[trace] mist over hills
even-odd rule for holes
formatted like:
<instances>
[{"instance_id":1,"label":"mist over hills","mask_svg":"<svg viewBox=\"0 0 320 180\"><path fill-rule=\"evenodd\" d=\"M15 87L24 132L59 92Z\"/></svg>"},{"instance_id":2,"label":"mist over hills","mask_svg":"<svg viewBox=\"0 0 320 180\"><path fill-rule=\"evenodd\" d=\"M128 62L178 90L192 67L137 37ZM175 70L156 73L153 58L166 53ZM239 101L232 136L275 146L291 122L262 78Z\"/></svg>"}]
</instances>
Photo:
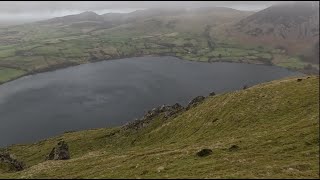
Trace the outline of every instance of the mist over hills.
<instances>
[{"instance_id":1,"label":"mist over hills","mask_svg":"<svg viewBox=\"0 0 320 180\"><path fill-rule=\"evenodd\" d=\"M293 2L276 4L258 11L242 10L226 7L163 7L154 5L144 9L126 13L109 12L101 14L87 8L83 5L84 12L34 22L0 27L0 85L25 76L83 64L119 59L146 56L146 61L151 62L149 56L173 56L179 58L178 67L186 68L179 62L188 61L202 62L206 68L209 63L220 62L230 65L247 65L234 63L257 64L264 68L277 68L288 72L295 71L305 73L300 76L267 82L249 87L245 85L238 91L220 93L215 90L205 97L200 95L191 100L185 107L177 103L173 105L160 105L146 112L143 117L119 127L91 129L82 131L69 131L57 136L30 144L17 144L4 148L0 148L0 178L197 178L319 178L319 2ZM12 96L23 99L18 103L8 100L9 111L5 107L3 111L16 113L16 104L20 104L23 113L36 114L30 118L44 124L43 118L35 112L42 108L25 109L29 101L43 99L50 105L47 112L55 112L56 103L74 104L76 108L60 108L52 123L63 126L66 122L73 127L73 123L64 121L68 118L73 118L77 124L81 124L78 118L83 116L77 108L84 105L99 110L92 113L113 111L121 96L129 94L121 89L128 88L130 92L137 92L139 88L143 89L141 99L134 93L134 101L140 103L147 97L163 98L159 93L152 91L162 85L158 82L168 83L172 92L171 86L178 81L169 79L180 73L175 69L169 73L164 71L163 79L156 76L155 68L137 68L140 63L134 64L135 71L130 72L128 67L120 71L106 63L111 69L104 69L99 63L95 63L101 70L90 69L84 74L78 74L79 68L70 75L55 71L63 79L53 77L53 86L44 78L45 88L32 89L33 83L26 82L22 85L10 87L4 84L6 92L12 92ZM193 88L183 88L191 92L195 89L201 89L199 82L204 82L206 87L209 83L203 77L210 79L214 76L222 78L222 82L237 75L232 75L231 71L240 72L248 83L252 77L263 75L254 64L253 75L242 69L235 67L221 69L225 74L197 76L192 84ZM155 73L150 75L151 89L145 88L131 80L117 84L120 76L100 73L109 71L119 73L125 77L147 77L142 71ZM92 109L85 109L83 118L92 124L95 118L88 113ZM196 72L192 62L192 68L183 70L187 75L179 75L184 79L190 80L189 74ZM44 99L56 93L61 93L65 101ZM126 108L116 108L122 113L129 113L127 98L124 102ZM92 90L88 87L103 85L110 87ZM99 81L90 84L96 80L87 74L96 73ZM105 105L91 106L102 102L113 105L107 109ZM26 87L26 91L15 94L21 86ZM23 93L31 91L35 93L25 97ZM50 95L38 93L47 89ZM210 85L223 86L220 82L214 84L210 81ZM110 81L116 83L115 89L110 85ZM229 84L243 84L236 80ZM115 94L115 101L107 100ZM21 119L28 123L25 116L21 115ZM73 89L77 89L82 92L78 95ZM160 67L172 68L171 64ZM66 77L77 77L68 81ZM86 97L84 91L91 92ZM212 73L218 70L207 69ZM278 74L274 71L269 72L273 75ZM60 109L68 111L65 115ZM104 77L116 77L111 80ZM76 86L68 86L75 82ZM35 7L29 6L29 11ZM59 80L64 83L59 86Z\"/></svg>"},{"instance_id":2,"label":"mist over hills","mask_svg":"<svg viewBox=\"0 0 320 180\"><path fill-rule=\"evenodd\" d=\"M4 81L32 73L41 72L51 69L101 60L146 55L169 55L188 60L211 62L220 61L275 65L311 74L318 74L319 66L318 50L319 42L319 2L292 2L283 4L276 4L258 12L238 10L226 7L179 8L175 7L166 8L160 7L134 11L129 13L104 13L100 15L92 11L87 11L77 14L64 16L36 22L0 28L0 45L4 47L0 51L0 67L8 69L13 72L11 76L6 77ZM49 64L45 59L51 59Z\"/></svg>"}]
</instances>

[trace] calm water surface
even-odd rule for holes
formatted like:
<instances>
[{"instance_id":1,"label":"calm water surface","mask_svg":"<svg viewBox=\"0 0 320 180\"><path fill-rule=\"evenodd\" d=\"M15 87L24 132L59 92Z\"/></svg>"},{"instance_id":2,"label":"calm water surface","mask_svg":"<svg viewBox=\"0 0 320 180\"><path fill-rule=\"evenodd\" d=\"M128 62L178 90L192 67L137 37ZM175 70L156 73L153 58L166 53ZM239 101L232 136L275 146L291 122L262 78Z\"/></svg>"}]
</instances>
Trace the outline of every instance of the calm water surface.
<instances>
[{"instance_id":1,"label":"calm water surface","mask_svg":"<svg viewBox=\"0 0 320 180\"><path fill-rule=\"evenodd\" d=\"M206 96L212 91L219 93L241 89L245 84L252 85L272 80L301 74L296 72L292 72L282 68L271 66L231 63L205 63L185 61L172 57L142 57L140 58L130 58L87 64L55 71L24 77L0 86L0 146L21 143L28 143L33 142L68 131L121 125L136 118L140 117L148 110L162 104L172 104L178 102L185 105L194 97L200 95Z\"/></svg>"}]
</instances>

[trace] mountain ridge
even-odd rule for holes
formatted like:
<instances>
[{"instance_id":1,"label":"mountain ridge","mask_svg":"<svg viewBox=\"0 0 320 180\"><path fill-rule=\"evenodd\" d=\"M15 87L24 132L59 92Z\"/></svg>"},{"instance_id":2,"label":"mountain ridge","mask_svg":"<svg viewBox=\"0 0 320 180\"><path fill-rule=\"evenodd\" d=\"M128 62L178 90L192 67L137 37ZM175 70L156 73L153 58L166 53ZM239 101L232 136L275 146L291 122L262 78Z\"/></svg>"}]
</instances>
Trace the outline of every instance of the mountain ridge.
<instances>
[{"instance_id":1,"label":"mountain ridge","mask_svg":"<svg viewBox=\"0 0 320 180\"><path fill-rule=\"evenodd\" d=\"M289 53L293 54L298 52L302 54L306 54L308 50L313 49L319 41L319 3L315 2L294 2L290 3L286 3L274 5L258 12L246 18L235 24L234 29L234 33L244 37L244 41L254 41L269 44L273 46L283 46ZM313 61L319 63L318 57L314 56L317 60Z\"/></svg>"}]
</instances>

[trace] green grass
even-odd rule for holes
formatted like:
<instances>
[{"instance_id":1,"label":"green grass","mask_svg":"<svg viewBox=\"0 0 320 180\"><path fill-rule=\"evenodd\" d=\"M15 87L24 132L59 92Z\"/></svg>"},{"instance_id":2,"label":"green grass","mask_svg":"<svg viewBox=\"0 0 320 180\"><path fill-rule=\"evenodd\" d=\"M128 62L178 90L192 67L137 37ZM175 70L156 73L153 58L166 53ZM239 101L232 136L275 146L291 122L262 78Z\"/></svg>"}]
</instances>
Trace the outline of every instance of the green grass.
<instances>
[{"instance_id":1,"label":"green grass","mask_svg":"<svg viewBox=\"0 0 320 180\"><path fill-rule=\"evenodd\" d=\"M181 112L178 116L164 120L162 115L156 117L150 125L138 131L125 131L118 128L104 128L68 133L32 144L20 145L13 145L7 149L30 167L22 172L0 174L0 178L319 178L319 76L313 76L309 78L305 77L298 83L296 78L273 81L242 90L209 97L200 105L187 111ZM65 161L44 161L45 156L49 153L52 147L61 139L69 143L72 159ZM195 156L196 152L203 148L211 148L214 152L210 156L202 158ZM237 145L241 148L237 151L227 150L232 145Z\"/></svg>"},{"instance_id":2,"label":"green grass","mask_svg":"<svg viewBox=\"0 0 320 180\"><path fill-rule=\"evenodd\" d=\"M299 69L300 68L305 68L303 67L309 64L307 63L306 63L300 60L300 58L296 57L290 57L286 60L284 60L284 61L277 64L279 66L287 68L295 68Z\"/></svg>"},{"instance_id":3,"label":"green grass","mask_svg":"<svg viewBox=\"0 0 320 180\"><path fill-rule=\"evenodd\" d=\"M19 77L26 73L25 71L19 70L8 68L1 68L0 66L0 83L3 83L11 80L17 77Z\"/></svg>"},{"instance_id":4,"label":"green grass","mask_svg":"<svg viewBox=\"0 0 320 180\"><path fill-rule=\"evenodd\" d=\"M0 58L8 57L16 55L15 54L15 50L13 49L7 49L3 50L0 50Z\"/></svg>"}]
</instances>

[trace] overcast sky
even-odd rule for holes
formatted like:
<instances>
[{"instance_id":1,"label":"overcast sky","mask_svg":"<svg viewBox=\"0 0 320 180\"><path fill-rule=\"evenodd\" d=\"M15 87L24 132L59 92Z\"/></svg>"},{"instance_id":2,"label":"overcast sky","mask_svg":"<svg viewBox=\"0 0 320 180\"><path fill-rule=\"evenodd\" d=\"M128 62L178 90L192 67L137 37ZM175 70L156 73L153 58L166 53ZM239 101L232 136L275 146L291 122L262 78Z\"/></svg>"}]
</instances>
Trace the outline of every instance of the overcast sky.
<instances>
[{"instance_id":1,"label":"overcast sky","mask_svg":"<svg viewBox=\"0 0 320 180\"><path fill-rule=\"evenodd\" d=\"M183 7L187 8L196 7L206 7L213 6L228 7L241 10L246 10L255 11L263 9L268 7L274 4L280 2L272 1L203 1L132 1L0 1L0 22L12 23L19 22L26 22L39 20L79 13L86 11L93 11L99 14L110 12L118 12L122 13L131 12L135 10L156 7Z\"/></svg>"}]
</instances>

